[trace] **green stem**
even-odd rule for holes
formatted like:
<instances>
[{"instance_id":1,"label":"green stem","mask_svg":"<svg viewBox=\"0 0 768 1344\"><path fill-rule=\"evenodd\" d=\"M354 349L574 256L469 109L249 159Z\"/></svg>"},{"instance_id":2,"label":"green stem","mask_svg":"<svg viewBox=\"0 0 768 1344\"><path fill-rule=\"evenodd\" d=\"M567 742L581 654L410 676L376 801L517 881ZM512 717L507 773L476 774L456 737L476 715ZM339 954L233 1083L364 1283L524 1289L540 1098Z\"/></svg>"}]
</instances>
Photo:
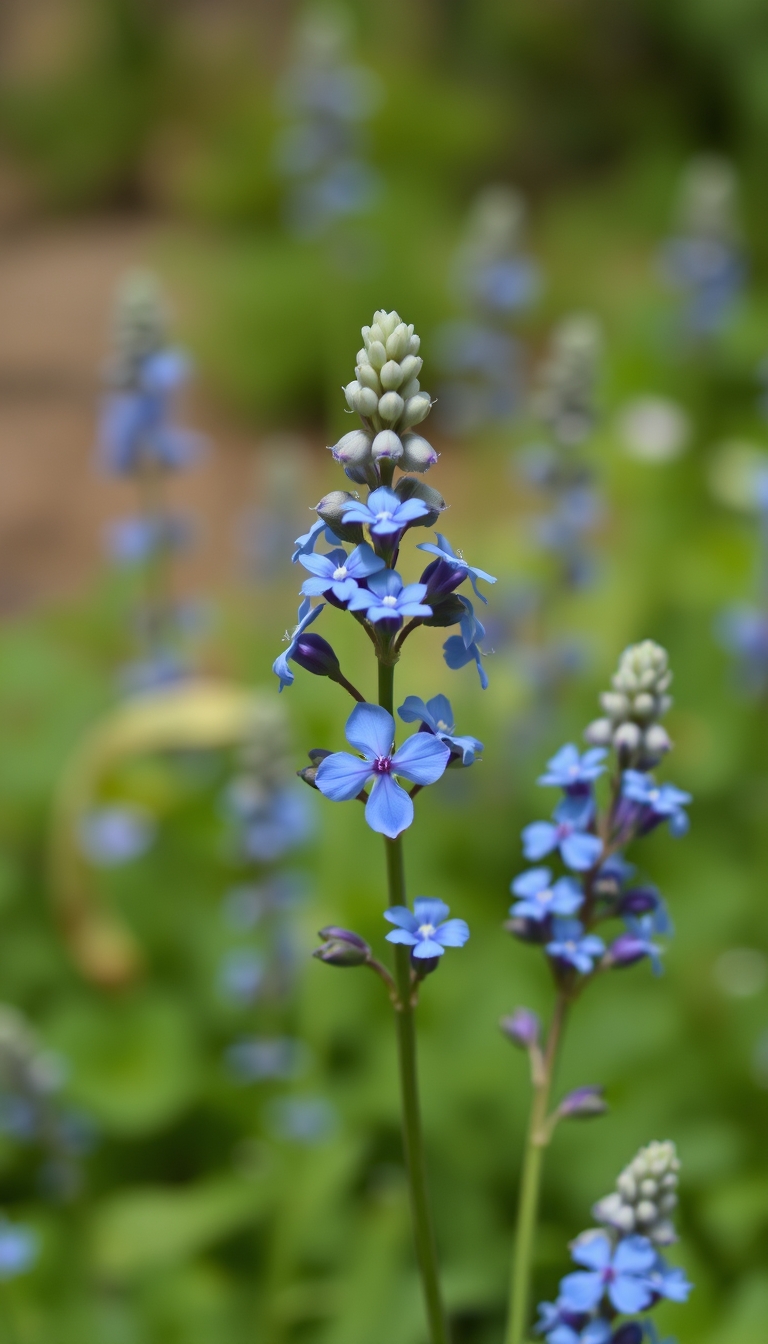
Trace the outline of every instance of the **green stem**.
<instances>
[{"instance_id":1,"label":"green stem","mask_svg":"<svg viewBox=\"0 0 768 1344\"><path fill-rule=\"evenodd\" d=\"M538 1077L534 1077L534 1090L523 1167L512 1270L511 1297L505 1344L524 1344L528 1322L530 1288L544 1151L550 1140L551 1130L547 1123L550 1092L568 1005L568 998L560 991L556 1004Z\"/></svg>"},{"instance_id":2,"label":"green stem","mask_svg":"<svg viewBox=\"0 0 768 1344\"><path fill-rule=\"evenodd\" d=\"M416 1255L424 1294L431 1344L449 1344L448 1327L440 1289L437 1255L428 1194L426 1168L418 1092L417 1056L412 977L409 948L395 945L395 976L398 994L395 1016L398 1047L402 1108L403 1141L409 1186ZM385 840L389 905L406 905L406 896L402 838ZM379 704L393 713L394 666L379 663Z\"/></svg>"}]
</instances>

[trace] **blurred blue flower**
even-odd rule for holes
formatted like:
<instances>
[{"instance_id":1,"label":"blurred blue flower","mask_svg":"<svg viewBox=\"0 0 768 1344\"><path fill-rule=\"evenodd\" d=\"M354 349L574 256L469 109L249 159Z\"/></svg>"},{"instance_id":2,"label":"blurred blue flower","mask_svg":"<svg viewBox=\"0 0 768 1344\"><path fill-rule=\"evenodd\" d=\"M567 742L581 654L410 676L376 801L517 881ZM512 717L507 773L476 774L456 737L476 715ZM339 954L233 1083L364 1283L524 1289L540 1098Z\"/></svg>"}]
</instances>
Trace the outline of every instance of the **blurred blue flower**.
<instances>
[{"instance_id":1,"label":"blurred blue flower","mask_svg":"<svg viewBox=\"0 0 768 1344\"><path fill-rule=\"evenodd\" d=\"M622 796L647 808L649 815L642 829L646 830L668 818L670 834L678 837L686 833L689 827L689 818L682 808L693 800L691 795L671 784L657 785L651 776L635 770L625 770L622 780Z\"/></svg>"},{"instance_id":2,"label":"blurred blue flower","mask_svg":"<svg viewBox=\"0 0 768 1344\"><path fill-rule=\"evenodd\" d=\"M452 670L458 670L474 660L477 667L482 689L487 689L488 677L482 664L480 644L485 637L485 628L475 615L473 605L469 599L463 596L459 598L464 608L464 614L460 620L461 634L448 637L443 646L443 655L447 666Z\"/></svg>"},{"instance_id":3,"label":"blurred blue flower","mask_svg":"<svg viewBox=\"0 0 768 1344\"><path fill-rule=\"evenodd\" d=\"M361 543L349 555L342 549L336 549L325 555L312 554L299 556L299 562L314 576L304 582L301 591L305 596L320 596L330 591L340 603L348 604L358 591L358 580L363 580L383 569L385 561L375 553L368 543Z\"/></svg>"},{"instance_id":4,"label":"blurred blue flower","mask_svg":"<svg viewBox=\"0 0 768 1344\"><path fill-rule=\"evenodd\" d=\"M310 797L301 785L291 785L269 790L257 783L247 774L232 781L225 795L225 805L241 828L240 847L247 858L262 863L273 863L290 850L304 843L312 832L313 818Z\"/></svg>"},{"instance_id":5,"label":"blurred blue flower","mask_svg":"<svg viewBox=\"0 0 768 1344\"><path fill-rule=\"evenodd\" d=\"M618 968L627 967L647 957L650 959L654 975L662 975L661 949L651 941L643 927L642 920L626 919L627 932L620 934L609 947L606 960L610 966Z\"/></svg>"},{"instance_id":6,"label":"blurred blue flower","mask_svg":"<svg viewBox=\"0 0 768 1344\"><path fill-rule=\"evenodd\" d=\"M616 1311L628 1314L643 1310L650 1305L653 1295L648 1276L656 1261L656 1252L649 1239L637 1235L623 1238L614 1249L608 1235L601 1231L590 1231L577 1238L571 1247L572 1260L587 1267L587 1272L575 1272L564 1277L560 1285L560 1299L569 1310L589 1312L597 1308L605 1294Z\"/></svg>"},{"instance_id":7,"label":"blurred blue flower","mask_svg":"<svg viewBox=\"0 0 768 1344\"><path fill-rule=\"evenodd\" d=\"M600 1319L588 1321L584 1312L577 1313L570 1311L559 1300L555 1303L542 1302L538 1306L540 1317L535 1327L536 1333L544 1335L548 1344L607 1344L611 1339L611 1328L607 1321Z\"/></svg>"},{"instance_id":8,"label":"blurred blue flower","mask_svg":"<svg viewBox=\"0 0 768 1344\"><path fill-rule=\"evenodd\" d=\"M435 737L420 732L410 736L394 754L395 721L383 707L364 703L355 706L344 729L347 739L362 755L363 759L344 752L333 753L321 760L316 777L317 789L333 801L348 801L354 799L372 779L373 785L366 804L366 819L372 830L394 838L411 824L415 811L409 795L395 780L397 774L419 786L431 784L442 776L450 755L450 749Z\"/></svg>"},{"instance_id":9,"label":"blurred blue flower","mask_svg":"<svg viewBox=\"0 0 768 1344\"><path fill-rule=\"evenodd\" d=\"M219 987L224 997L240 1005L247 1005L254 1002L264 979L264 960L254 951L244 948L237 948L227 954L220 969L218 979Z\"/></svg>"},{"instance_id":10,"label":"blurred blue flower","mask_svg":"<svg viewBox=\"0 0 768 1344\"><path fill-rule=\"evenodd\" d=\"M292 633L287 632L285 637L289 641L287 649L279 655L271 668L280 681L279 691L294 683L295 677L288 664L293 657L299 645L301 635L317 618L324 608L322 603L312 609L310 598L306 597L298 609L298 622Z\"/></svg>"},{"instance_id":11,"label":"blurred blue flower","mask_svg":"<svg viewBox=\"0 0 768 1344\"><path fill-rule=\"evenodd\" d=\"M482 579L492 584L496 583L496 578L479 568L469 565L460 552L456 553L445 536L436 531L437 545L428 542L418 544L417 549L433 554L446 564L463 572L464 576L469 576L475 596L485 604L487 600L479 590L477 586L477 580Z\"/></svg>"},{"instance_id":12,"label":"blurred blue flower","mask_svg":"<svg viewBox=\"0 0 768 1344\"><path fill-rule=\"evenodd\" d=\"M412 948L412 957L419 959L428 959L442 956L446 947L463 947L470 935L468 926L463 919L448 919L449 907L439 899L416 898L413 912L402 906L393 907L385 911L384 918L398 927L386 935L386 940L394 944L401 944Z\"/></svg>"},{"instance_id":13,"label":"blurred blue flower","mask_svg":"<svg viewBox=\"0 0 768 1344\"><path fill-rule=\"evenodd\" d=\"M79 835L82 851L92 863L106 867L119 866L143 855L152 844L156 831L156 823L148 812L133 805L114 805L102 807L89 813L81 821Z\"/></svg>"},{"instance_id":14,"label":"blurred blue flower","mask_svg":"<svg viewBox=\"0 0 768 1344\"><path fill-rule=\"evenodd\" d=\"M350 611L364 611L368 621L374 623L385 621L393 628L400 628L404 618L428 618L432 616L432 608L424 604L423 599L426 593L426 585L419 583L404 585L401 577L395 570L382 569L367 580L367 589L356 586L348 605Z\"/></svg>"},{"instance_id":15,"label":"blurred blue flower","mask_svg":"<svg viewBox=\"0 0 768 1344\"><path fill-rule=\"evenodd\" d=\"M248 1083L269 1080L287 1080L295 1077L301 1066L302 1058L302 1044L297 1040L287 1037L269 1038L265 1037L241 1038L226 1048L225 1061L231 1073L241 1082Z\"/></svg>"},{"instance_id":16,"label":"blurred blue flower","mask_svg":"<svg viewBox=\"0 0 768 1344\"><path fill-rule=\"evenodd\" d=\"M107 527L107 544L109 552L117 562L128 565L143 563L163 551L180 550L191 542L193 531L192 521L184 516L167 514L159 517L139 516L118 520Z\"/></svg>"},{"instance_id":17,"label":"blurred blue flower","mask_svg":"<svg viewBox=\"0 0 768 1344\"><path fill-rule=\"evenodd\" d=\"M560 787L568 791L581 791L581 786L589 785L606 771L602 763L608 752L603 748L591 748L581 756L575 744L566 744L547 763L547 771L536 780L539 785Z\"/></svg>"},{"instance_id":18,"label":"blurred blue flower","mask_svg":"<svg viewBox=\"0 0 768 1344\"><path fill-rule=\"evenodd\" d=\"M680 1303L686 1302L693 1286L687 1279L684 1270L678 1267L669 1267L662 1255L657 1255L656 1262L647 1277L647 1281L653 1292L661 1298Z\"/></svg>"},{"instance_id":19,"label":"blurred blue flower","mask_svg":"<svg viewBox=\"0 0 768 1344\"><path fill-rule=\"evenodd\" d=\"M11 1223L8 1219L0 1214L0 1280L6 1281L16 1277L31 1268L37 1258L39 1250L38 1239L33 1231L21 1225Z\"/></svg>"},{"instance_id":20,"label":"blurred blue flower","mask_svg":"<svg viewBox=\"0 0 768 1344\"><path fill-rule=\"evenodd\" d=\"M483 751L483 744L471 736L456 736L453 711L449 700L444 695L438 695L425 702L417 696L408 696L402 706L398 707L398 715L405 722L421 722L431 732L451 749L452 756L460 757L463 766L470 766Z\"/></svg>"},{"instance_id":21,"label":"blurred blue flower","mask_svg":"<svg viewBox=\"0 0 768 1344\"><path fill-rule=\"evenodd\" d=\"M595 935L585 934L583 926L577 919L557 919L553 921L553 939L545 945L548 955L557 961L571 965L581 974L591 974L594 960L603 955L605 948L603 941Z\"/></svg>"},{"instance_id":22,"label":"blurred blue flower","mask_svg":"<svg viewBox=\"0 0 768 1344\"><path fill-rule=\"evenodd\" d=\"M201 445L200 437L175 425L171 417L172 396L188 377L188 364L183 355L173 350L162 350L145 358L138 367L136 388L113 392L104 401L100 426L100 441L102 460L107 470L122 475L136 471L143 460L165 469L176 469L186 466L198 455Z\"/></svg>"},{"instance_id":23,"label":"blurred blue flower","mask_svg":"<svg viewBox=\"0 0 768 1344\"><path fill-rule=\"evenodd\" d=\"M515 878L511 885L511 891L520 898L510 909L510 914L515 917L530 918L540 923L550 915L571 916L582 906L584 898L580 885L572 878L562 878L551 885L552 871L544 867L531 869Z\"/></svg>"},{"instance_id":24,"label":"blurred blue flower","mask_svg":"<svg viewBox=\"0 0 768 1344\"><path fill-rule=\"evenodd\" d=\"M345 504L343 510L344 524L356 523L367 525L374 538L391 540L404 531L409 524L427 515L430 511L427 505L420 499L414 497L404 501L392 490L387 487L380 487L369 494L367 503L353 500Z\"/></svg>"},{"instance_id":25,"label":"blurred blue flower","mask_svg":"<svg viewBox=\"0 0 768 1344\"><path fill-rule=\"evenodd\" d=\"M603 847L602 841L586 829L592 821L593 805L590 798L566 796L555 809L553 822L534 822L525 827L522 833L524 857L535 862L558 848L565 865L575 871L585 871L593 867L599 860Z\"/></svg>"},{"instance_id":26,"label":"blurred blue flower","mask_svg":"<svg viewBox=\"0 0 768 1344\"><path fill-rule=\"evenodd\" d=\"M266 1109L266 1118L269 1127L277 1138L287 1141L305 1144L321 1143L331 1136L338 1124L338 1115L332 1103L323 1097L279 1097L269 1103Z\"/></svg>"}]
</instances>

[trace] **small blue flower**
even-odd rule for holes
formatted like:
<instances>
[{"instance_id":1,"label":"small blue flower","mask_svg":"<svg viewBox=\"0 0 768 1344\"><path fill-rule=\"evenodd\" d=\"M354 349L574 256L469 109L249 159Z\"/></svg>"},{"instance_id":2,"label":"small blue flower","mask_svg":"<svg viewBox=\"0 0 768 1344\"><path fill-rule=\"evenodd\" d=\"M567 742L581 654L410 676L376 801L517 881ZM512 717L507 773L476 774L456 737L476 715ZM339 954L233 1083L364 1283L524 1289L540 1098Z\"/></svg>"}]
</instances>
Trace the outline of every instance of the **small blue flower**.
<instances>
[{"instance_id":1,"label":"small blue flower","mask_svg":"<svg viewBox=\"0 0 768 1344\"><path fill-rule=\"evenodd\" d=\"M402 533L409 524L428 514L430 510L422 500L413 498L404 501L392 490L387 487L379 487L370 494L367 503L360 501L350 501L343 507L343 517L345 524L358 523L369 526L372 537L378 539L391 539Z\"/></svg>"},{"instance_id":2,"label":"small blue flower","mask_svg":"<svg viewBox=\"0 0 768 1344\"><path fill-rule=\"evenodd\" d=\"M472 604L468 598L459 597L465 611L459 622L461 634L448 637L443 646L443 657L450 670L458 670L474 660L477 667L482 689L487 689L488 678L481 661L480 643L485 637L485 629L481 622L476 618Z\"/></svg>"},{"instance_id":3,"label":"small blue flower","mask_svg":"<svg viewBox=\"0 0 768 1344\"><path fill-rule=\"evenodd\" d=\"M358 580L363 580L383 569L385 561L375 553L368 543L361 543L349 555L342 549L336 549L325 555L312 554L299 556L299 561L313 576L303 583L301 593L307 596L320 596L330 591L340 603L348 603L358 591Z\"/></svg>"},{"instance_id":4,"label":"small blue flower","mask_svg":"<svg viewBox=\"0 0 768 1344\"><path fill-rule=\"evenodd\" d=\"M105 867L116 867L140 857L148 851L155 837L156 825L153 817L145 809L133 805L113 804L90 812L82 819L79 838L82 851L93 864Z\"/></svg>"},{"instance_id":5,"label":"small blue flower","mask_svg":"<svg viewBox=\"0 0 768 1344\"><path fill-rule=\"evenodd\" d=\"M496 583L496 578L479 568L469 565L460 553L456 553L445 536L436 531L437 545L428 542L419 544L417 548L432 554L444 561L447 565L463 571L464 577L469 577L476 597L486 604L488 599L482 595L477 586L477 580L482 579L492 584Z\"/></svg>"},{"instance_id":6,"label":"small blue flower","mask_svg":"<svg viewBox=\"0 0 768 1344\"><path fill-rule=\"evenodd\" d=\"M106 398L102 411L100 429L100 442L103 461L106 469L117 474L129 474L137 469L141 460L145 458L166 469L180 468L188 464L200 449L200 437L178 428L171 420L171 401L173 393L186 379L188 372L187 362L178 351L166 350L149 356L143 361L138 372L138 388L116 392Z\"/></svg>"},{"instance_id":7,"label":"small blue flower","mask_svg":"<svg viewBox=\"0 0 768 1344\"><path fill-rule=\"evenodd\" d=\"M582 906L584 897L582 891L574 878L562 878L551 885L552 871L545 867L531 869L517 877L511 885L511 891L520 898L510 909L510 915L527 918L540 922L550 915L571 916Z\"/></svg>"},{"instance_id":8,"label":"small blue flower","mask_svg":"<svg viewBox=\"0 0 768 1344\"><path fill-rule=\"evenodd\" d=\"M442 957L446 947L463 947L470 935L468 926L463 919L447 919L449 908L443 901L430 898L417 898L414 903L414 912L403 906L392 907L385 912L384 918L398 927L386 935L386 940L394 944L401 944L413 948L411 956L417 960Z\"/></svg>"},{"instance_id":9,"label":"small blue flower","mask_svg":"<svg viewBox=\"0 0 768 1344\"><path fill-rule=\"evenodd\" d=\"M566 796L556 808L553 822L534 822L524 828L522 835L525 859L536 862L558 848L565 865L575 871L585 871L593 867L599 860L603 847L602 841L586 829L592 820L593 810L591 799Z\"/></svg>"},{"instance_id":10,"label":"small blue flower","mask_svg":"<svg viewBox=\"0 0 768 1344\"><path fill-rule=\"evenodd\" d=\"M671 784L657 785L651 776L635 770L625 770L622 781L622 796L649 809L649 818L642 829L646 830L668 818L670 834L679 837L686 833L689 827L689 818L682 808L693 800L691 795Z\"/></svg>"},{"instance_id":11,"label":"small blue flower","mask_svg":"<svg viewBox=\"0 0 768 1344\"><path fill-rule=\"evenodd\" d=\"M366 820L372 829L393 839L412 823L415 807L409 795L395 780L396 774L420 786L432 784L442 776L450 756L450 749L433 735L417 733L408 738L394 754L395 721L383 707L364 703L355 706L344 729L347 739L362 755L363 759L344 752L333 753L322 760L316 775L317 789L333 801L348 801L354 799L372 779L373 785L366 804Z\"/></svg>"},{"instance_id":12,"label":"small blue flower","mask_svg":"<svg viewBox=\"0 0 768 1344\"><path fill-rule=\"evenodd\" d=\"M619 935L610 946L607 956L608 965L618 968L628 967L647 957L650 959L654 975L659 976L663 973L661 958L662 949L652 942L643 927L643 920L625 919L628 931Z\"/></svg>"},{"instance_id":13,"label":"small blue flower","mask_svg":"<svg viewBox=\"0 0 768 1344\"><path fill-rule=\"evenodd\" d=\"M179 550L189 543L192 533L191 520L177 515L167 515L159 517L145 517L139 516L121 519L109 525L107 532L108 549L116 561L127 565L140 564L164 551Z\"/></svg>"},{"instance_id":14,"label":"small blue flower","mask_svg":"<svg viewBox=\"0 0 768 1344\"><path fill-rule=\"evenodd\" d=\"M27 1271L34 1263L38 1254L38 1241L34 1232L26 1227L12 1223L0 1214L0 1281L7 1281Z\"/></svg>"},{"instance_id":15,"label":"small blue flower","mask_svg":"<svg viewBox=\"0 0 768 1344\"><path fill-rule=\"evenodd\" d=\"M602 939L594 935L586 934L580 921L573 919L555 919L553 923L553 940L546 944L546 950L549 956L558 961L571 965L581 974L590 974L593 969L593 961L605 953L605 946Z\"/></svg>"},{"instance_id":16,"label":"small blue flower","mask_svg":"<svg viewBox=\"0 0 768 1344\"><path fill-rule=\"evenodd\" d=\"M608 752L603 748L593 748L581 755L574 744L566 744L547 764L547 771L536 780L539 785L560 787L569 792L583 791L583 786L589 785L604 772L605 766L601 764Z\"/></svg>"},{"instance_id":17,"label":"small blue flower","mask_svg":"<svg viewBox=\"0 0 768 1344\"><path fill-rule=\"evenodd\" d=\"M292 555L292 563L297 563L301 557L312 554L323 533L328 544L332 546L337 546L340 540L325 523L321 518L310 527L307 533L303 534L296 539L294 544L297 548Z\"/></svg>"},{"instance_id":18,"label":"small blue flower","mask_svg":"<svg viewBox=\"0 0 768 1344\"><path fill-rule=\"evenodd\" d=\"M428 618L432 616L432 608L423 603L423 598L426 592L426 585L418 583L404 585L401 577L395 570L383 569L371 575L366 589L355 585L356 590L349 601L349 611L364 611L369 622L376 623L382 621L390 622L391 628L400 628L404 618Z\"/></svg>"},{"instance_id":19,"label":"small blue flower","mask_svg":"<svg viewBox=\"0 0 768 1344\"><path fill-rule=\"evenodd\" d=\"M285 634L289 641L288 646L278 657L271 668L280 681L280 693L285 686L293 684L295 677L288 664L293 657L302 634L317 618L324 608L324 603L312 608L310 598L306 597L298 609L298 622L291 635Z\"/></svg>"},{"instance_id":20,"label":"small blue flower","mask_svg":"<svg viewBox=\"0 0 768 1344\"><path fill-rule=\"evenodd\" d=\"M586 1266L588 1271L571 1273L560 1282L560 1298L569 1310L590 1312L598 1307L605 1294L616 1311L628 1314L643 1310L650 1305L653 1295L648 1276L656 1261L656 1252L648 1238L636 1235L623 1238L614 1251L609 1236L601 1231L590 1231L577 1238L571 1247L572 1258L578 1264Z\"/></svg>"},{"instance_id":21,"label":"small blue flower","mask_svg":"<svg viewBox=\"0 0 768 1344\"><path fill-rule=\"evenodd\" d=\"M678 1267L669 1267L661 1255L657 1255L656 1261L653 1268L647 1276L647 1281L654 1294L662 1298L681 1303L687 1301L693 1286L687 1279L684 1270Z\"/></svg>"},{"instance_id":22,"label":"small blue flower","mask_svg":"<svg viewBox=\"0 0 768 1344\"><path fill-rule=\"evenodd\" d=\"M585 1324L587 1314L568 1311L560 1299L555 1303L541 1302L538 1307L540 1318L535 1327L536 1332L544 1335L548 1344L608 1344L611 1338L611 1328L607 1321L600 1319L591 1320Z\"/></svg>"},{"instance_id":23,"label":"small blue flower","mask_svg":"<svg viewBox=\"0 0 768 1344\"><path fill-rule=\"evenodd\" d=\"M453 755L459 755L463 766L470 766L483 751L483 744L473 737L456 735L452 707L447 697L438 694L425 703L420 697L408 696L398 711L399 717L405 722L421 722L430 731L450 748Z\"/></svg>"}]
</instances>

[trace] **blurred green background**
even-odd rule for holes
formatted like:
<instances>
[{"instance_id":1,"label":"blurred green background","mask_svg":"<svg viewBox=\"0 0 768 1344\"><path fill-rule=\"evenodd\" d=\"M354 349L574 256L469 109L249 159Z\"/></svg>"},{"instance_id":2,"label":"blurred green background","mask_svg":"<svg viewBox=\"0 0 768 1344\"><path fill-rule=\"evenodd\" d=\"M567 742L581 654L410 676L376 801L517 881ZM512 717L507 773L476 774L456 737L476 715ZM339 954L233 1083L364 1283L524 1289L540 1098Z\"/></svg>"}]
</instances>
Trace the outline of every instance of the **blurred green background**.
<instances>
[{"instance_id":1,"label":"blurred green background","mask_svg":"<svg viewBox=\"0 0 768 1344\"><path fill-rule=\"evenodd\" d=\"M767 705L741 697L712 627L722 606L751 594L757 524L714 499L708 484L719 444L768 439L756 406L755 366L768 348L765 148L768 137L768 13L758 1L556 0L403 0L351 6L354 52L382 84L366 151L382 187L368 214L314 239L296 239L282 225L283 184L274 167L275 89L298 13L289 4L115 0L5 0L0 111L0 268L30 277L1 338L0 415L6 472L44 460L25 432L25 407L47 408L45 438L59 474L55 507L37 533L14 528L37 485L32 467L4 505L0 702L0 999L21 1009L67 1066L62 1095L94 1128L77 1197L63 1202L44 1197L35 1147L0 1137L0 1206L39 1234L40 1258L28 1274L0 1285L2 1344L421 1344L424 1335L403 1184L390 1009L372 976L334 971L308 960L317 927L338 921L383 947L381 846L353 809L317 804L315 835L291 861L308 893L292 915L301 967L291 996L237 1010L217 990L217 963L235 937L221 920L222 893L247 877L228 844L220 799L233 754L152 756L110 770L103 795L140 801L160 819L157 843L138 861L94 879L140 941L146 970L133 986L107 992L78 974L53 916L48 856L52 800L82 735L115 703L114 672L129 643L124 584L98 565L98 532L118 497L87 483L96 411L97 350L68 401L52 374L48 304L76 329L87 253L108 258L87 275L94 330L106 344L114 274L137 255L159 273L178 306L178 334L198 362L198 412L214 444L206 479L220 505L193 581L217 601L200 665L276 696L270 667L293 615L298 584L286 548L319 496L341 481L323 446L346 428L339 385L351 378L359 328L378 306L394 307L420 331L429 388L431 333L456 311L447 276L472 198L489 181L513 182L530 200L528 247L547 276L542 299L517 327L538 355L553 321L574 308L596 312L606 332L601 421L589 453L606 500L594 585L556 600L551 628L586 639L587 657L532 742L519 731L530 700L514 654L500 638L483 694L471 669L448 675L435 630L410 643L397 675L401 694L450 694L460 728L487 742L483 764L429 792L405 843L411 892L442 896L472 926L472 941L426 984L420 1018L424 1107L436 1215L457 1344L492 1344L500 1335L528 1090L525 1065L498 1033L497 1018L520 1002L547 1011L548 982L536 954L502 934L510 878L520 869L519 829L543 807L533 781L547 755L582 732L623 646L649 636L668 646L675 675L670 778L696 795L689 838L656 835L644 845L643 870L665 891L677 930L661 982L640 966L594 987L574 1018L561 1083L606 1083L610 1116L559 1132L548 1160L537 1265L538 1295L551 1296L566 1264L566 1245L640 1143L674 1137L683 1161L680 1258L697 1287L689 1305L658 1313L682 1344L762 1344L768 1312L768 1001L765 893L768 859ZM750 285L725 327L704 346L685 343L655 262L685 161L702 149L727 154L739 171ZM450 501L450 540L501 579L490 601L501 612L523 577L542 571L528 544L531 503L511 465L525 428L513 424L449 443L429 479ZM650 393L676 399L692 419L692 444L678 460L650 465L625 453L615 417L628 398ZM310 746L340 747L347 704L338 688L300 674L280 702L290 716L294 769ZM235 1037L280 1033L304 1043L293 1078L245 1084L232 1080L222 1054ZM284 552L246 577L234 541L246 479L262 524L282 500ZM326 629L350 678L373 695L369 647L331 610ZM287 1099L310 1106L306 1133L277 1122ZM733 949L752 949L753 982L733 978Z\"/></svg>"}]
</instances>

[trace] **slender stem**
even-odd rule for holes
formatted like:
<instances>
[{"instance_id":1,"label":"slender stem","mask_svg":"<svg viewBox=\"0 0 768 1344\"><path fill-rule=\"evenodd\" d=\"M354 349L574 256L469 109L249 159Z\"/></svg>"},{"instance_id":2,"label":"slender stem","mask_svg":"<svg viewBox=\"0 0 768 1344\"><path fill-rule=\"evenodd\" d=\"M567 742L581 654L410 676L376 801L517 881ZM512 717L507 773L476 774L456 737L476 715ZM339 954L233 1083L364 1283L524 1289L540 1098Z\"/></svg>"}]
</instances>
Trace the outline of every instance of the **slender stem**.
<instances>
[{"instance_id":1,"label":"slender stem","mask_svg":"<svg viewBox=\"0 0 768 1344\"><path fill-rule=\"evenodd\" d=\"M336 681L341 686L359 703L365 703L365 698L343 674L339 671L337 675L331 679Z\"/></svg>"},{"instance_id":2,"label":"slender stem","mask_svg":"<svg viewBox=\"0 0 768 1344\"><path fill-rule=\"evenodd\" d=\"M558 995L544 1053L540 1077L534 1080L534 1088L523 1167L512 1270L511 1297L505 1344L524 1344L528 1320L530 1288L544 1151L550 1140L551 1130L547 1123L549 1100L568 1004L567 996L561 991Z\"/></svg>"},{"instance_id":3,"label":"slender stem","mask_svg":"<svg viewBox=\"0 0 768 1344\"><path fill-rule=\"evenodd\" d=\"M441 1295L436 1248L429 1202L425 1158L418 1092L417 1053L412 978L409 948L395 945L395 977L398 993L395 1016L398 1050L402 1108L403 1141L409 1185L416 1255L423 1288L431 1344L449 1344L448 1326ZM384 840L389 901L392 906L406 904L406 895L402 838ZM394 666L379 663L379 703L392 714L394 699Z\"/></svg>"}]
</instances>

